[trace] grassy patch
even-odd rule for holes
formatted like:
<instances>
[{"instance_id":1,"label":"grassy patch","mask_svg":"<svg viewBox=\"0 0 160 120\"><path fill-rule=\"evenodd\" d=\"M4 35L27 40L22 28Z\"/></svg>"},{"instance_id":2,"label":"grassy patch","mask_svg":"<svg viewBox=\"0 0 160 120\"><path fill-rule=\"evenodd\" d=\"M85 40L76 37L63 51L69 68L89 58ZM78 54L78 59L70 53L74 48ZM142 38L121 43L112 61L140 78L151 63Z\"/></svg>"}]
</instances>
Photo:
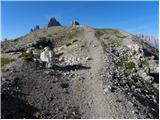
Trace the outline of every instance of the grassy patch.
<instances>
[{"instance_id":1,"label":"grassy patch","mask_svg":"<svg viewBox=\"0 0 160 120\"><path fill-rule=\"evenodd\" d=\"M6 64L8 64L14 61L14 59L5 58L1 58L1 66L2 66Z\"/></svg>"},{"instance_id":2,"label":"grassy patch","mask_svg":"<svg viewBox=\"0 0 160 120\"><path fill-rule=\"evenodd\" d=\"M73 30L73 31L67 34L66 37L65 42L66 46L69 46L73 43L77 42L79 40L75 38L77 38L79 33L81 33L77 30Z\"/></svg>"},{"instance_id":3,"label":"grassy patch","mask_svg":"<svg viewBox=\"0 0 160 120\"><path fill-rule=\"evenodd\" d=\"M133 62L126 62L125 65L126 68L131 70L131 69L135 68L135 63Z\"/></svg>"},{"instance_id":4,"label":"grassy patch","mask_svg":"<svg viewBox=\"0 0 160 120\"><path fill-rule=\"evenodd\" d=\"M29 61L33 60L33 54L32 53L28 53L24 52L19 56L21 57L25 60Z\"/></svg>"},{"instance_id":5,"label":"grassy patch","mask_svg":"<svg viewBox=\"0 0 160 120\"><path fill-rule=\"evenodd\" d=\"M120 61L119 60L116 64L117 66L124 67L127 69L131 69L130 70L134 68L135 68L135 63L133 62Z\"/></svg>"},{"instance_id":6,"label":"grassy patch","mask_svg":"<svg viewBox=\"0 0 160 120\"><path fill-rule=\"evenodd\" d=\"M48 37L52 37L52 34L48 34Z\"/></svg>"},{"instance_id":7,"label":"grassy patch","mask_svg":"<svg viewBox=\"0 0 160 120\"><path fill-rule=\"evenodd\" d=\"M17 42L20 40L20 39L21 38L17 38L12 41Z\"/></svg>"}]
</instances>

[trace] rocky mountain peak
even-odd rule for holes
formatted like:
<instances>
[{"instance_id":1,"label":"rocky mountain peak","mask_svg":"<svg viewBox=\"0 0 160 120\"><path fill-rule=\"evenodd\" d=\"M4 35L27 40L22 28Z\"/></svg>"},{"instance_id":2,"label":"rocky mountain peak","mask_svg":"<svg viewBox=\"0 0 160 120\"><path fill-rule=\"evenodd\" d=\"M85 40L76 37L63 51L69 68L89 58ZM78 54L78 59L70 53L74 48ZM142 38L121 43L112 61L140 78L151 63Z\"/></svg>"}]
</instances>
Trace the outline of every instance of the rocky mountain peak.
<instances>
[{"instance_id":1,"label":"rocky mountain peak","mask_svg":"<svg viewBox=\"0 0 160 120\"><path fill-rule=\"evenodd\" d=\"M36 25L34 29L34 31L39 30L40 29L39 25Z\"/></svg>"},{"instance_id":2,"label":"rocky mountain peak","mask_svg":"<svg viewBox=\"0 0 160 120\"><path fill-rule=\"evenodd\" d=\"M34 26L36 27L30 29L30 32L33 32L40 29L39 25Z\"/></svg>"},{"instance_id":3,"label":"rocky mountain peak","mask_svg":"<svg viewBox=\"0 0 160 120\"><path fill-rule=\"evenodd\" d=\"M46 26L47 27L57 26L61 26L61 24L57 21L55 17L51 17L53 18L50 18Z\"/></svg>"},{"instance_id":4,"label":"rocky mountain peak","mask_svg":"<svg viewBox=\"0 0 160 120\"><path fill-rule=\"evenodd\" d=\"M79 22L78 22L74 20L74 22L73 20L71 24L72 26L76 25L80 25Z\"/></svg>"}]
</instances>

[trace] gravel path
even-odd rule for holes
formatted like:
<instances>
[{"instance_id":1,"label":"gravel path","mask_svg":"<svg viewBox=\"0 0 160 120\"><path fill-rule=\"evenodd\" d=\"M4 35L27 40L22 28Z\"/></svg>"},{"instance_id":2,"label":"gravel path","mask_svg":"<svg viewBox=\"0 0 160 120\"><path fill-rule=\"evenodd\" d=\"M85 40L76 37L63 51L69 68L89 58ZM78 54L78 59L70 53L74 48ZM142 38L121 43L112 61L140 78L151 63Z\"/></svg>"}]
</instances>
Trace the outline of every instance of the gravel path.
<instances>
[{"instance_id":1,"label":"gravel path","mask_svg":"<svg viewBox=\"0 0 160 120\"><path fill-rule=\"evenodd\" d=\"M87 31L84 31L84 39L86 42L89 49L88 54L88 55L93 59L88 62L88 66L91 66L91 69L87 71L82 71L80 72L80 76L83 78L85 78L81 84L81 88L77 90L81 91L81 97L85 102L83 103L87 103L87 106L81 108L85 108L84 113L82 117L85 118L95 118L93 119L100 118L134 118L136 117L132 112L133 109L131 105L130 106L124 97L124 95L120 92L116 93L112 93L104 94L104 92L103 88L104 88L102 80L103 79L102 75L105 68L105 63L104 59L105 53L104 55L103 49L99 41L94 35L94 30L92 30L88 28L89 29L84 29ZM119 99L123 102L119 103L118 103L115 101ZM82 89L84 90L79 90Z\"/></svg>"}]
</instances>

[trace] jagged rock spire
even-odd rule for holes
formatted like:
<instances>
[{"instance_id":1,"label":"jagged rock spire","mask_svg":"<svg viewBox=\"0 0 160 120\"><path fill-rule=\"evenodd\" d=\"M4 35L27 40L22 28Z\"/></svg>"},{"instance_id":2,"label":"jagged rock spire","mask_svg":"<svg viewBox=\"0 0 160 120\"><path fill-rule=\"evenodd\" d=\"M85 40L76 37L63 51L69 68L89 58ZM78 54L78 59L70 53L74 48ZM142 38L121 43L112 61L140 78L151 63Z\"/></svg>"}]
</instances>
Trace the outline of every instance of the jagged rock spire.
<instances>
[{"instance_id":1,"label":"jagged rock spire","mask_svg":"<svg viewBox=\"0 0 160 120\"><path fill-rule=\"evenodd\" d=\"M34 29L34 31L39 30L40 29L39 25L36 25Z\"/></svg>"},{"instance_id":2,"label":"jagged rock spire","mask_svg":"<svg viewBox=\"0 0 160 120\"><path fill-rule=\"evenodd\" d=\"M73 20L75 21L72 21L71 25L73 26L76 25L80 25L77 21Z\"/></svg>"},{"instance_id":3,"label":"jagged rock spire","mask_svg":"<svg viewBox=\"0 0 160 120\"><path fill-rule=\"evenodd\" d=\"M61 26L61 24L57 21L55 17L51 17L53 18L50 18L46 26L47 27L57 26Z\"/></svg>"}]
</instances>

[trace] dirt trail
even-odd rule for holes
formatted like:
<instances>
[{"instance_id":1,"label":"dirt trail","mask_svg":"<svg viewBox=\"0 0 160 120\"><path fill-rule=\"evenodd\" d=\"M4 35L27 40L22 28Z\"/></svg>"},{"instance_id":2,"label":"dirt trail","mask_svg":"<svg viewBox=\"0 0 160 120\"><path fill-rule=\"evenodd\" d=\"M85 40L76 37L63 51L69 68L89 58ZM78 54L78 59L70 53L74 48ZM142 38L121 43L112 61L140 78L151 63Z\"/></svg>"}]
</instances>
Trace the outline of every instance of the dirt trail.
<instances>
[{"instance_id":1,"label":"dirt trail","mask_svg":"<svg viewBox=\"0 0 160 120\"><path fill-rule=\"evenodd\" d=\"M86 75L88 80L88 86L89 84L91 88L89 89L92 89L90 93L90 95L92 98L93 99L91 112L90 117L93 118L106 118L107 116L105 115L106 111L105 113L106 108L104 99L103 95L102 82L103 81L99 80L99 75L102 69L104 64L103 61L102 56L103 58L103 51L102 47L95 38L94 35L94 31L92 30L87 30L87 31L83 33L88 33L84 35L84 40L88 41L87 42L87 45L89 49L89 53L92 59L90 64L91 68L89 72L87 73L91 75ZM94 47L92 46L96 46L96 48Z\"/></svg>"},{"instance_id":2,"label":"dirt trail","mask_svg":"<svg viewBox=\"0 0 160 120\"><path fill-rule=\"evenodd\" d=\"M88 49L88 56L89 56L93 59L88 62L88 66L91 66L91 69L87 71L80 71L80 76L82 76L85 78L81 84L77 89L79 92L81 98L84 103L87 103L87 107L85 106L84 108L83 104L81 105L85 112L82 117L83 118L95 118L93 119L100 118L134 118L134 114L132 113L131 106L129 106L127 101L125 100L123 95L117 93L109 94L108 95L104 94L103 88L102 73L105 68L105 62L103 57L105 56L103 49L99 40L97 40L94 33L95 31L92 29L87 28L84 32L84 40L86 41ZM116 100L120 98L123 102L121 103L116 103Z\"/></svg>"}]
</instances>

